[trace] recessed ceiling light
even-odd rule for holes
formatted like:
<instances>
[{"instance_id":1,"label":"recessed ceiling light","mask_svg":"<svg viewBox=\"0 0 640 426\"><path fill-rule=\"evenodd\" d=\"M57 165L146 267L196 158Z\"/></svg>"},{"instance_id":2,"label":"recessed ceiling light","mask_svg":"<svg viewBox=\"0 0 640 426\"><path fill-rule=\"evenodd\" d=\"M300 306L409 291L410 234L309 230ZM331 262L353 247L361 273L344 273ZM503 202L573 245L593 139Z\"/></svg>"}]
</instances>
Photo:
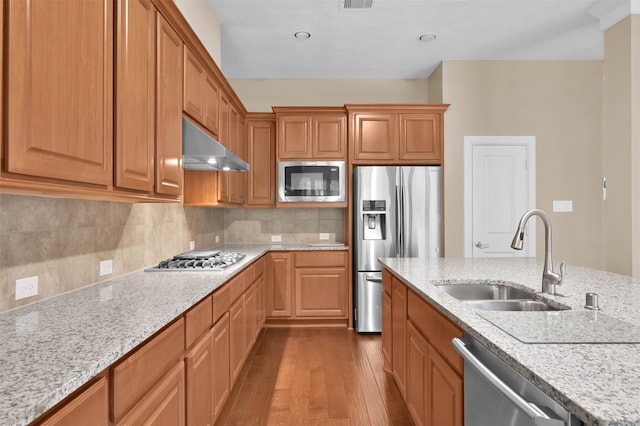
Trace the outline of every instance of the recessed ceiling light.
<instances>
[{"instance_id":1,"label":"recessed ceiling light","mask_svg":"<svg viewBox=\"0 0 640 426\"><path fill-rule=\"evenodd\" d=\"M299 31L293 34L295 38L303 40L308 39L312 36L311 35L308 31Z\"/></svg>"},{"instance_id":2,"label":"recessed ceiling light","mask_svg":"<svg viewBox=\"0 0 640 426\"><path fill-rule=\"evenodd\" d=\"M417 38L421 41L426 42L430 42L436 40L437 36L435 33L424 33L426 34L422 34Z\"/></svg>"}]
</instances>

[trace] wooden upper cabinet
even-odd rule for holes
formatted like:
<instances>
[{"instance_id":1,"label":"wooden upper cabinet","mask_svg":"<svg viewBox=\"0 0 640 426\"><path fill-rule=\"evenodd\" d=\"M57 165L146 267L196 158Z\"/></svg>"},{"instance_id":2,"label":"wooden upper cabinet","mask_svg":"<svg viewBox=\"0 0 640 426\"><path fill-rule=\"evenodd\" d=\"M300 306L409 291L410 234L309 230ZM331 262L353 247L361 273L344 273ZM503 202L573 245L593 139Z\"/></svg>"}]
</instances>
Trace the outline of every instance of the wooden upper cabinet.
<instances>
[{"instance_id":1,"label":"wooden upper cabinet","mask_svg":"<svg viewBox=\"0 0 640 426\"><path fill-rule=\"evenodd\" d=\"M247 196L245 204L248 206L273 207L275 202L275 120L270 113L270 118L247 119L247 159L250 166L250 170L247 174Z\"/></svg>"},{"instance_id":2,"label":"wooden upper cabinet","mask_svg":"<svg viewBox=\"0 0 640 426\"><path fill-rule=\"evenodd\" d=\"M399 144L399 160L437 160L441 159L442 121L442 113L417 113L415 114L399 114L400 135Z\"/></svg>"},{"instance_id":3,"label":"wooden upper cabinet","mask_svg":"<svg viewBox=\"0 0 640 426\"><path fill-rule=\"evenodd\" d=\"M183 93L183 110L202 124L204 121L205 106L204 102L205 70L198 60L188 47L184 47L184 70Z\"/></svg>"},{"instance_id":4,"label":"wooden upper cabinet","mask_svg":"<svg viewBox=\"0 0 640 426\"><path fill-rule=\"evenodd\" d=\"M357 113L353 115L353 126L354 140L352 146L353 151L352 160L392 160L397 157L396 153L398 144L397 123L396 125L397 118L394 114L382 113Z\"/></svg>"},{"instance_id":5,"label":"wooden upper cabinet","mask_svg":"<svg viewBox=\"0 0 640 426\"><path fill-rule=\"evenodd\" d=\"M183 43L178 34L161 15L157 14L157 95L156 109L157 113L156 152L156 180L155 189L157 193L174 196L181 196L182 192L183 173L181 165L182 161L182 103Z\"/></svg>"},{"instance_id":6,"label":"wooden upper cabinet","mask_svg":"<svg viewBox=\"0 0 640 426\"><path fill-rule=\"evenodd\" d=\"M441 164L443 148L443 115L449 105L432 104L400 105L370 104L372 105L346 105L349 115L349 121L351 128L349 135L350 141L350 157L352 162L356 164L388 163L403 164Z\"/></svg>"},{"instance_id":7,"label":"wooden upper cabinet","mask_svg":"<svg viewBox=\"0 0 640 426\"><path fill-rule=\"evenodd\" d=\"M30 176L109 186L112 182L113 144L113 0L90 1L80 0L61 1L11 1L2 5L7 7L4 25L8 27L6 73L8 84L6 88L7 142L5 163L7 172Z\"/></svg>"},{"instance_id":8,"label":"wooden upper cabinet","mask_svg":"<svg viewBox=\"0 0 640 426\"><path fill-rule=\"evenodd\" d=\"M347 125L345 109L341 107L273 107L277 120L277 159L282 160L309 160L320 159L325 160L329 159L346 160L347 132Z\"/></svg>"},{"instance_id":9,"label":"wooden upper cabinet","mask_svg":"<svg viewBox=\"0 0 640 426\"><path fill-rule=\"evenodd\" d=\"M115 187L151 192L154 186L155 120L155 36L156 12L151 0L122 0L117 3L116 36L116 101L115 178Z\"/></svg>"},{"instance_id":10,"label":"wooden upper cabinet","mask_svg":"<svg viewBox=\"0 0 640 426\"><path fill-rule=\"evenodd\" d=\"M207 73L204 80L204 112L203 123L207 129L209 129L213 134L218 135L219 129L218 130L219 116L219 94L220 90L216 80Z\"/></svg>"}]
</instances>

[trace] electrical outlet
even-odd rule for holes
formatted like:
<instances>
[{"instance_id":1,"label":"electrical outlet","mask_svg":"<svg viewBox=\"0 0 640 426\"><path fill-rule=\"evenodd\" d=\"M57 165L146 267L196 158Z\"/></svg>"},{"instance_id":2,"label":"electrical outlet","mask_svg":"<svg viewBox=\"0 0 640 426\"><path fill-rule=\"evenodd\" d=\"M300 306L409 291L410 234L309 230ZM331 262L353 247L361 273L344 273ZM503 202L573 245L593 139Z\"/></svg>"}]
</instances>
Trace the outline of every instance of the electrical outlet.
<instances>
[{"instance_id":1,"label":"electrical outlet","mask_svg":"<svg viewBox=\"0 0 640 426\"><path fill-rule=\"evenodd\" d=\"M320 233L319 235L319 239L322 240L329 240L330 236L330 234L328 233Z\"/></svg>"},{"instance_id":2,"label":"electrical outlet","mask_svg":"<svg viewBox=\"0 0 640 426\"><path fill-rule=\"evenodd\" d=\"M554 200L553 203L553 212L572 212L573 210L572 200Z\"/></svg>"},{"instance_id":3,"label":"electrical outlet","mask_svg":"<svg viewBox=\"0 0 640 426\"><path fill-rule=\"evenodd\" d=\"M280 235L272 235L271 237L271 241L274 242L282 242L282 236Z\"/></svg>"},{"instance_id":4,"label":"electrical outlet","mask_svg":"<svg viewBox=\"0 0 640 426\"><path fill-rule=\"evenodd\" d=\"M112 273L112 261L110 258L109 260L101 261L100 264L100 270L99 275L102 276L107 275Z\"/></svg>"},{"instance_id":5,"label":"electrical outlet","mask_svg":"<svg viewBox=\"0 0 640 426\"><path fill-rule=\"evenodd\" d=\"M38 276L34 276L30 277L16 280L15 287L15 300L19 300L30 297L38 295Z\"/></svg>"},{"instance_id":6,"label":"electrical outlet","mask_svg":"<svg viewBox=\"0 0 640 426\"><path fill-rule=\"evenodd\" d=\"M215 235L215 243L219 243L220 240L219 235Z\"/></svg>"},{"instance_id":7,"label":"electrical outlet","mask_svg":"<svg viewBox=\"0 0 640 426\"><path fill-rule=\"evenodd\" d=\"M189 250L195 250L195 241L190 241L189 244Z\"/></svg>"}]
</instances>

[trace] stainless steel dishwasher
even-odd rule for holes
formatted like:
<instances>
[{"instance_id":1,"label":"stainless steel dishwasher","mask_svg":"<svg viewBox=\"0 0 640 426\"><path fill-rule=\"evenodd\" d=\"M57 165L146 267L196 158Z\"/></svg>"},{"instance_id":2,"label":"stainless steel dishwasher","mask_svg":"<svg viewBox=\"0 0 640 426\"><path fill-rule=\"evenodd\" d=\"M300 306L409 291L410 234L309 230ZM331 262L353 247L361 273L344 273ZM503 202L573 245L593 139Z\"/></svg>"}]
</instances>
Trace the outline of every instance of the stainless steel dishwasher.
<instances>
[{"instance_id":1,"label":"stainless steel dishwasher","mask_svg":"<svg viewBox=\"0 0 640 426\"><path fill-rule=\"evenodd\" d=\"M463 339L453 338L453 346L464 359L464 410L465 426L527 426L531 425L544 426L581 426L582 422L561 405L543 392L490 351L466 333Z\"/></svg>"}]
</instances>

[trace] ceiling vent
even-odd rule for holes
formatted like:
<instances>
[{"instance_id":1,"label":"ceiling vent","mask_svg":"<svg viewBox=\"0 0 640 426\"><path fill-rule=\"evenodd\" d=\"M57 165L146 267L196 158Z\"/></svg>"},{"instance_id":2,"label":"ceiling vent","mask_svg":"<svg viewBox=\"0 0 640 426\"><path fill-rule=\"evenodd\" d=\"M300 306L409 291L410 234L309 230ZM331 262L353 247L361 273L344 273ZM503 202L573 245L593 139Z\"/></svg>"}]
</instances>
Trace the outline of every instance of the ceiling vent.
<instances>
[{"instance_id":1,"label":"ceiling vent","mask_svg":"<svg viewBox=\"0 0 640 426\"><path fill-rule=\"evenodd\" d=\"M358 10L371 9L372 7L373 0L344 0L344 9L349 10Z\"/></svg>"}]
</instances>

